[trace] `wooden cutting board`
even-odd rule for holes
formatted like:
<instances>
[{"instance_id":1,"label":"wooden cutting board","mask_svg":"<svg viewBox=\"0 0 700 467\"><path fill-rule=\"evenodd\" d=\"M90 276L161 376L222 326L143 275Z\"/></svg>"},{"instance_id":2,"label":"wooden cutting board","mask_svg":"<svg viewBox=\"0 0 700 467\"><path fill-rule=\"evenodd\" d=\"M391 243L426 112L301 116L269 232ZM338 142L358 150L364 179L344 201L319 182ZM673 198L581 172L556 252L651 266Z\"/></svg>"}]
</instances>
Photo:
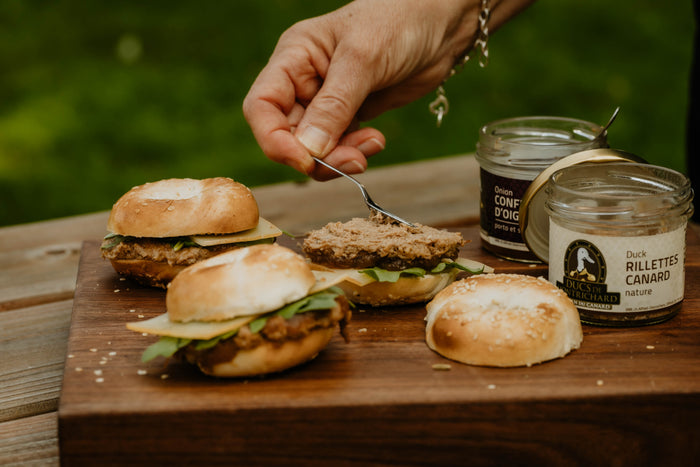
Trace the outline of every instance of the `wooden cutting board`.
<instances>
[{"instance_id":1,"label":"wooden cutting board","mask_svg":"<svg viewBox=\"0 0 700 467\"><path fill-rule=\"evenodd\" d=\"M528 464L571 463L612 465L617 458L639 465L680 463L700 456L696 441L700 435L700 242L694 233L688 233L686 299L680 314L668 322L648 327L618 329L584 326L583 346L565 358L530 367L501 369L467 366L444 359L424 345L424 306L354 310L347 344L338 334L314 361L280 374L262 378L220 380L203 375L184 363L158 361L140 363L141 351L157 338L128 331L124 324L164 313L165 291L145 288L119 278L100 256L98 242L84 243L80 264L59 411L60 452L63 465L92 464L239 463L249 465L421 465L502 463ZM545 265L532 266L497 259L480 249L477 227L458 228L471 242L463 248L463 255L493 266L496 271L546 275ZM450 364L450 370L437 370L434 364ZM283 239L284 245L296 247L294 240Z\"/></svg>"}]
</instances>

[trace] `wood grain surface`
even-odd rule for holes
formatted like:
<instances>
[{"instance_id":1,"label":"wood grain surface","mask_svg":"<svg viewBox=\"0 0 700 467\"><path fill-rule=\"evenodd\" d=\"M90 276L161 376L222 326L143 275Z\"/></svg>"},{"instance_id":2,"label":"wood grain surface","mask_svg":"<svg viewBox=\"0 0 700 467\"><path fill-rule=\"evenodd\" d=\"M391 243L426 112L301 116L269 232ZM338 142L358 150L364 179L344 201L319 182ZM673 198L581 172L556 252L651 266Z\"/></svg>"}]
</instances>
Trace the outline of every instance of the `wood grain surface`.
<instances>
[{"instance_id":1,"label":"wood grain surface","mask_svg":"<svg viewBox=\"0 0 700 467\"><path fill-rule=\"evenodd\" d=\"M428 349L424 341L424 306L355 310L350 328L351 341L347 344L337 335L314 361L277 375L239 380L220 380L204 376L187 364L158 361L142 364L139 355L155 338L126 330L125 322L148 318L164 311L164 291L143 288L118 278L109 264L100 259L97 242L83 244L58 413L61 460L67 464L239 463L249 465L491 465L495 463L521 465L683 465L700 459L700 366L700 242L692 231L688 237L686 297L681 313L668 322L648 327L616 329L585 326L583 346L565 358L530 367L502 369L469 366L449 361ZM480 249L476 227L460 229L470 242L462 254L495 267L496 271L546 275L546 267L497 260ZM448 371L435 370L433 364L450 364Z\"/></svg>"},{"instance_id":2,"label":"wood grain surface","mask_svg":"<svg viewBox=\"0 0 700 467\"><path fill-rule=\"evenodd\" d=\"M0 228L0 385L0 465L58 465L57 407L68 342L68 335L82 241L98 241L105 235L109 206L105 206L105 211ZM435 225L457 225L465 221L478 222L478 166L473 156L467 154L413 162L390 167L373 168L358 177L381 205L415 221ZM356 187L348 181L340 179L322 183L309 180L302 183L288 182L252 188L264 216L289 232L302 233L330 221L366 215L367 210Z\"/></svg>"}]
</instances>

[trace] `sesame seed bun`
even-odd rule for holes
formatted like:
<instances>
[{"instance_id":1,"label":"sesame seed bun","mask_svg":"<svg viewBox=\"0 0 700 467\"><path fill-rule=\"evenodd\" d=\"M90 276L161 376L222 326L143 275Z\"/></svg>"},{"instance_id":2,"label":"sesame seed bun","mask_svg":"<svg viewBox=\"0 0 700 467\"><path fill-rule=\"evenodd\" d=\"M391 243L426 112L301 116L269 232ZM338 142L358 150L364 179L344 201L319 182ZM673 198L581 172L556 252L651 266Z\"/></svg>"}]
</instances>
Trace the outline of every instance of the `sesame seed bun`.
<instances>
[{"instance_id":1,"label":"sesame seed bun","mask_svg":"<svg viewBox=\"0 0 700 467\"><path fill-rule=\"evenodd\" d=\"M170 320L178 322L201 321L220 321L272 311L306 296L316 280L308 264L302 256L287 248L274 244L262 244L229 251L200 262L186 268L177 275L169 285L166 297L166 306Z\"/></svg>"},{"instance_id":2,"label":"sesame seed bun","mask_svg":"<svg viewBox=\"0 0 700 467\"><path fill-rule=\"evenodd\" d=\"M159 238L209 234L230 234L254 228L258 224L259 216L258 205L249 188L229 178L219 177L199 180L193 179L166 179L134 187L117 200L111 211L107 227L110 232L126 236Z\"/></svg>"},{"instance_id":3,"label":"sesame seed bun","mask_svg":"<svg viewBox=\"0 0 700 467\"><path fill-rule=\"evenodd\" d=\"M583 336L578 310L566 294L544 278L513 274L482 274L455 282L440 292L426 305L426 342L430 348L447 358L467 364L500 367L527 366L562 357L580 346Z\"/></svg>"}]
</instances>

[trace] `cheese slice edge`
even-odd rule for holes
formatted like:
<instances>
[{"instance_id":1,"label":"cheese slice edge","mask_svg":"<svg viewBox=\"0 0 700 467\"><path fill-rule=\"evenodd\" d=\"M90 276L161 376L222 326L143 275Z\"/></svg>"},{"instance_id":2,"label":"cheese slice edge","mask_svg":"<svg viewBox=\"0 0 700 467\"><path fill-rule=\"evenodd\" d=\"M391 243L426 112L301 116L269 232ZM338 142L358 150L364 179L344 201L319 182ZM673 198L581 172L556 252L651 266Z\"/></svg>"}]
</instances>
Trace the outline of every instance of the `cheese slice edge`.
<instances>
[{"instance_id":1,"label":"cheese slice edge","mask_svg":"<svg viewBox=\"0 0 700 467\"><path fill-rule=\"evenodd\" d=\"M193 321L184 323L171 321L167 312L150 319L136 322L130 322L126 324L127 328L133 331L155 335L192 339L205 340L211 339L219 335L227 333L238 329L255 319L258 315L240 317L229 320L216 322L209 322Z\"/></svg>"},{"instance_id":2,"label":"cheese slice edge","mask_svg":"<svg viewBox=\"0 0 700 467\"><path fill-rule=\"evenodd\" d=\"M281 235L282 231L273 224L260 216L257 226L251 229L233 234L213 235L196 235L190 236L191 240L201 246L206 247L224 244L256 241L268 238L273 238Z\"/></svg>"}]
</instances>

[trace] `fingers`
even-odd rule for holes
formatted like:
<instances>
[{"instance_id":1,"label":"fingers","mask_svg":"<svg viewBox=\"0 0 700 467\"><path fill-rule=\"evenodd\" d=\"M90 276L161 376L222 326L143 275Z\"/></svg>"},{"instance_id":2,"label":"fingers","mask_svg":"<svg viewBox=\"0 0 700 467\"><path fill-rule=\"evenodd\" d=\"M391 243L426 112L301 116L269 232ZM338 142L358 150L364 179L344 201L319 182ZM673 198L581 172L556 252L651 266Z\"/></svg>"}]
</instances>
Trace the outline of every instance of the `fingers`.
<instances>
[{"instance_id":1,"label":"fingers","mask_svg":"<svg viewBox=\"0 0 700 467\"><path fill-rule=\"evenodd\" d=\"M326 157L338 143L355 119L356 113L367 97L374 83L364 66L362 60L347 56L342 49L337 49L328 68L323 84L306 108L303 116L297 127L295 135L301 143L311 154L322 158Z\"/></svg>"},{"instance_id":2,"label":"fingers","mask_svg":"<svg viewBox=\"0 0 700 467\"><path fill-rule=\"evenodd\" d=\"M301 118L305 109L296 100L297 88L283 67L266 67L260 74L251 88L243 103L243 113L251 128L253 134L265 155L273 161L288 165L300 172L308 174L313 170L315 163L304 146L294 137L292 130Z\"/></svg>"},{"instance_id":3,"label":"fingers","mask_svg":"<svg viewBox=\"0 0 700 467\"><path fill-rule=\"evenodd\" d=\"M367 158L379 153L385 146L385 138L383 134L374 128L366 127L351 133L341 138L339 143L324 159L324 161L344 172L350 174L358 174L364 172L367 167ZM310 176L317 180L326 180L339 176L334 172L319 164L317 164Z\"/></svg>"}]
</instances>

